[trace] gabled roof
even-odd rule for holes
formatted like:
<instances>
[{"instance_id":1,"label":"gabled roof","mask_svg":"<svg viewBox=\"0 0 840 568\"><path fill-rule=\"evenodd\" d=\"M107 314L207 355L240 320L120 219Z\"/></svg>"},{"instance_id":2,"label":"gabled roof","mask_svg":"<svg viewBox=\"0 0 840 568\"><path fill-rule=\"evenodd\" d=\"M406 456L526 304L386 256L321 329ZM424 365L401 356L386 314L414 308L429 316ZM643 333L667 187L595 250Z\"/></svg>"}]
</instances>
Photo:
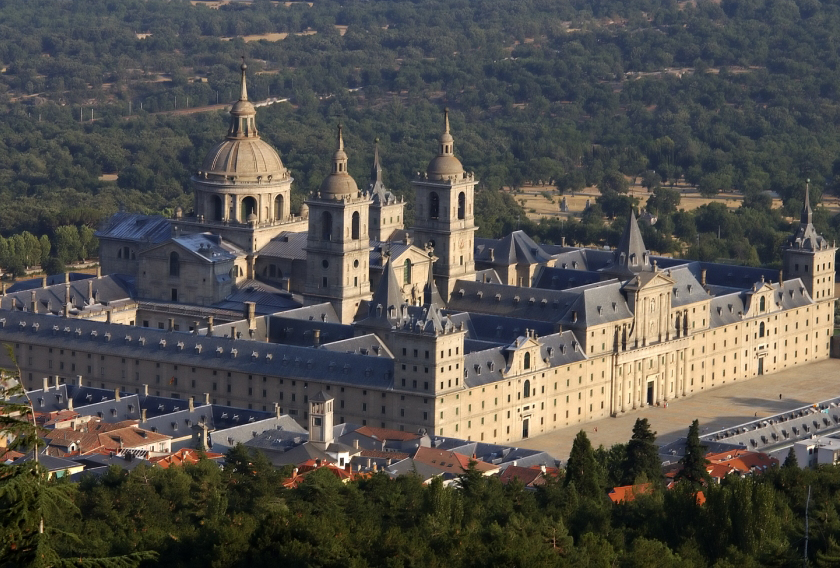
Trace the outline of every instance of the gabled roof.
<instances>
[{"instance_id":1,"label":"gabled roof","mask_svg":"<svg viewBox=\"0 0 840 568\"><path fill-rule=\"evenodd\" d=\"M305 247L307 239L307 232L295 232L283 231L263 246L258 253L260 257L266 257L290 260L306 260L306 254Z\"/></svg>"},{"instance_id":2,"label":"gabled roof","mask_svg":"<svg viewBox=\"0 0 840 568\"><path fill-rule=\"evenodd\" d=\"M622 284L615 280L604 282L597 286L585 288L577 296L560 320L560 324L576 328L584 328L632 318L632 314L621 291Z\"/></svg>"},{"instance_id":3,"label":"gabled roof","mask_svg":"<svg viewBox=\"0 0 840 568\"><path fill-rule=\"evenodd\" d=\"M551 256L546 252L522 230L517 230L501 239L476 239L476 250L475 261L503 265L526 264L528 265L544 263L551 260Z\"/></svg>"},{"instance_id":4,"label":"gabled roof","mask_svg":"<svg viewBox=\"0 0 840 568\"><path fill-rule=\"evenodd\" d=\"M492 472L499 470L498 466L486 463L455 452L420 446L413 457L414 462L421 463L438 470L443 473L450 473L458 475L465 473L469 468L471 462L475 462L474 466L476 470L482 473Z\"/></svg>"},{"instance_id":5,"label":"gabled roof","mask_svg":"<svg viewBox=\"0 0 840 568\"><path fill-rule=\"evenodd\" d=\"M119 212L106 220L95 234L99 239L113 239L140 243L159 244L169 239L171 235L171 225L169 220L159 215L145 215L123 212Z\"/></svg>"},{"instance_id":6,"label":"gabled roof","mask_svg":"<svg viewBox=\"0 0 840 568\"><path fill-rule=\"evenodd\" d=\"M616 504L623 502L631 502L639 495L644 495L652 492L652 487L650 483L643 484L614 487L608 494L609 499Z\"/></svg>"}]
</instances>

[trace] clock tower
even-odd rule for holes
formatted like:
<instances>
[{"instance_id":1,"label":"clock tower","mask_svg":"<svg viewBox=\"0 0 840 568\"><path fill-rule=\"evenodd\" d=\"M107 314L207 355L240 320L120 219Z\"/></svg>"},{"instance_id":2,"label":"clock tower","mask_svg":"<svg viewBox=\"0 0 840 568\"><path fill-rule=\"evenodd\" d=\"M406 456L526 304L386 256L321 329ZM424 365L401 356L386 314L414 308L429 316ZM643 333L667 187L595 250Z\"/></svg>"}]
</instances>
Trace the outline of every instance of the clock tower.
<instances>
[{"instance_id":1,"label":"clock tower","mask_svg":"<svg viewBox=\"0 0 840 568\"><path fill-rule=\"evenodd\" d=\"M450 133L448 108L444 112L444 131L439 140L439 153L429 164L425 173L419 174L413 182L416 198L415 209L414 242L419 246L429 245L434 248L434 252L438 259L434 264L433 273L438 288L445 301L449 299L457 279L471 280L475 278L474 247L474 234L477 229L474 223L474 190L477 183L474 174L465 172L461 162L454 156L454 139Z\"/></svg>"}]
</instances>

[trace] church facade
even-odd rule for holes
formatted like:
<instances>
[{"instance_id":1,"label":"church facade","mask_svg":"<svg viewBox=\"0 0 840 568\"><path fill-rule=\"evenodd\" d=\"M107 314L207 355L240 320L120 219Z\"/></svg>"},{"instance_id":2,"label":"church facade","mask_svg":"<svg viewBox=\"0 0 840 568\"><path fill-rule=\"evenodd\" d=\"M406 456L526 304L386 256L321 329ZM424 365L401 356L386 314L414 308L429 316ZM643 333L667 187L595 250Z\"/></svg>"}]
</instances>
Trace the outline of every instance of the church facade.
<instances>
[{"instance_id":1,"label":"church facade","mask_svg":"<svg viewBox=\"0 0 840 568\"><path fill-rule=\"evenodd\" d=\"M783 271L657 257L647 250L632 214L616 250L538 244L520 231L499 239L476 239L474 216L475 178L456 157L447 113L436 156L414 182L416 225L404 230L403 203L384 187L377 147L370 183L361 189L346 169L349 158L339 126L331 172L296 216L289 209L292 179L276 152L258 136L253 105L248 101L243 64L240 100L232 107L229 134L209 154L193 178L195 209L170 220L120 213L100 230L102 271L135 283L134 298L175 314L166 329L154 329L141 317L119 319L132 325L63 316L59 304L0 298L0 342L12 344L26 387L39 388L44 379L183 398L205 395L215 403L254 408L278 408L308 426L310 393L332 397L335 420L502 444L647 406L671 403L699 392L828 357L834 305L834 249L815 231L807 195L799 226L785 247ZM214 318L237 299L244 300L242 316L214 326ZM283 299L282 310L265 301L268 296Z\"/></svg>"}]
</instances>

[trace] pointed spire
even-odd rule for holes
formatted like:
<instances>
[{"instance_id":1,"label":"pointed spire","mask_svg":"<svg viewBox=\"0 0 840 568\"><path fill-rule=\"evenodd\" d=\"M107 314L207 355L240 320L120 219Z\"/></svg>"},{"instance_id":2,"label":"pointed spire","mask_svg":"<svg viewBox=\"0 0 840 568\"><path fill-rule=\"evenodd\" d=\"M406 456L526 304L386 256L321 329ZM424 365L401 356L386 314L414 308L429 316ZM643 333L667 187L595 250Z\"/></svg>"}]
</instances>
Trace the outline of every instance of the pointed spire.
<instances>
[{"instance_id":1,"label":"pointed spire","mask_svg":"<svg viewBox=\"0 0 840 568\"><path fill-rule=\"evenodd\" d=\"M631 209L630 216L619 244L615 252L615 264L621 268L636 272L648 268L650 264L648 257L648 252L645 246L634 211Z\"/></svg>"},{"instance_id":2,"label":"pointed spire","mask_svg":"<svg viewBox=\"0 0 840 568\"><path fill-rule=\"evenodd\" d=\"M401 289L395 272L390 254L383 254L383 274L379 282L369 305L369 312L368 316L370 319L387 320L390 324L394 324L400 317L400 308L404 302Z\"/></svg>"},{"instance_id":3,"label":"pointed spire","mask_svg":"<svg viewBox=\"0 0 840 568\"><path fill-rule=\"evenodd\" d=\"M430 249L429 254L429 267L427 277L427 282L424 287L423 294L423 303L425 307L433 304L439 307L444 307L444 303L437 287L434 281L433 268L435 259Z\"/></svg>"},{"instance_id":4,"label":"pointed spire","mask_svg":"<svg viewBox=\"0 0 840 568\"><path fill-rule=\"evenodd\" d=\"M233 106L230 111L231 117L230 125L227 136L228 139L259 138L255 123L256 110L252 103L248 100L246 80L246 74L247 66L244 61L244 56L241 68L240 91L240 98Z\"/></svg>"},{"instance_id":5,"label":"pointed spire","mask_svg":"<svg viewBox=\"0 0 840 568\"><path fill-rule=\"evenodd\" d=\"M333 158L333 165L332 174L347 175L347 168L348 156L344 150L343 131L343 126L339 123L337 127L337 149Z\"/></svg>"},{"instance_id":6,"label":"pointed spire","mask_svg":"<svg viewBox=\"0 0 840 568\"><path fill-rule=\"evenodd\" d=\"M373 184L380 183L382 182L382 169L380 161L379 152L379 140L378 136L375 140L374 153L374 159L372 168L371 173L371 179Z\"/></svg>"},{"instance_id":7,"label":"pointed spire","mask_svg":"<svg viewBox=\"0 0 840 568\"><path fill-rule=\"evenodd\" d=\"M245 58L246 57L242 56L241 73L240 96L239 100L244 101L248 100L246 80L246 74L247 66L245 62Z\"/></svg>"},{"instance_id":8,"label":"pointed spire","mask_svg":"<svg viewBox=\"0 0 840 568\"><path fill-rule=\"evenodd\" d=\"M806 182L805 194L803 207L801 215L801 224L806 225L812 224L812 219L813 213L810 204L809 190L810 180L809 178Z\"/></svg>"},{"instance_id":9,"label":"pointed spire","mask_svg":"<svg viewBox=\"0 0 840 568\"><path fill-rule=\"evenodd\" d=\"M449 111L448 107L444 109L445 128L444 133L447 134L450 132L449 115Z\"/></svg>"}]
</instances>

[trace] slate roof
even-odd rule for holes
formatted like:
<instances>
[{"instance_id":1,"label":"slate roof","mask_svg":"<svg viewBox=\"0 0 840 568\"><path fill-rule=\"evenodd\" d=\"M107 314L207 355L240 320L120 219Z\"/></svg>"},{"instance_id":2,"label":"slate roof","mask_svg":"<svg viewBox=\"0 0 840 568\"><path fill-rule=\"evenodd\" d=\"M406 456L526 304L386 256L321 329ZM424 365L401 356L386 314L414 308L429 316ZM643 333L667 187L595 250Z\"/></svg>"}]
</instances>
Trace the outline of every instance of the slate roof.
<instances>
[{"instance_id":1,"label":"slate roof","mask_svg":"<svg viewBox=\"0 0 840 568\"><path fill-rule=\"evenodd\" d=\"M218 235L206 232L200 233L181 235L170 240L179 246L206 261L213 263L232 260L246 255L245 251L233 244L223 239Z\"/></svg>"},{"instance_id":2,"label":"slate roof","mask_svg":"<svg viewBox=\"0 0 840 568\"><path fill-rule=\"evenodd\" d=\"M508 346L500 346L480 351L466 352L464 359L464 384L469 388L487 384L504 379L504 372L507 366L507 360L504 353ZM582 351L580 344L573 331L564 332L546 336L541 336L536 339L540 344L540 358L548 361L552 367L569 364L580 361L585 360L586 356ZM526 339L522 337L518 341Z\"/></svg>"},{"instance_id":3,"label":"slate roof","mask_svg":"<svg viewBox=\"0 0 840 568\"><path fill-rule=\"evenodd\" d=\"M306 255L305 247L307 240L307 232L294 232L284 231L272 239L259 250L259 257L269 257L293 260L306 260Z\"/></svg>"},{"instance_id":4,"label":"slate roof","mask_svg":"<svg viewBox=\"0 0 840 568\"><path fill-rule=\"evenodd\" d=\"M376 334L367 334L337 341L322 345L321 348L326 350L349 353L361 353L359 354L394 358L392 354L385 343Z\"/></svg>"},{"instance_id":5,"label":"slate roof","mask_svg":"<svg viewBox=\"0 0 840 568\"><path fill-rule=\"evenodd\" d=\"M633 316L628 307L624 296L621 292L621 283L615 280L611 280L583 288L560 319L562 325L577 328L584 328L632 318Z\"/></svg>"},{"instance_id":6,"label":"slate roof","mask_svg":"<svg viewBox=\"0 0 840 568\"><path fill-rule=\"evenodd\" d=\"M119 212L106 220L95 234L99 239L113 239L129 241L140 243L161 244L171 237L171 225L169 220L159 215L146 215L123 212Z\"/></svg>"},{"instance_id":7,"label":"slate roof","mask_svg":"<svg viewBox=\"0 0 840 568\"><path fill-rule=\"evenodd\" d=\"M75 315L86 310L100 310L109 307L117 307L133 302L129 288L120 278L113 276L103 276L105 277L70 280L70 312ZM60 283L49 285L45 288L40 287L40 280L35 281L38 287L29 287L13 292L9 292L4 296L0 296L0 308L27 311L31 308L32 295L34 291L39 313L63 314L66 296L66 287L62 276Z\"/></svg>"},{"instance_id":8,"label":"slate roof","mask_svg":"<svg viewBox=\"0 0 840 568\"><path fill-rule=\"evenodd\" d=\"M573 290L559 291L534 288L480 283L464 280L457 280L447 306L450 311L475 312L546 322L558 322L580 292L580 288Z\"/></svg>"},{"instance_id":9,"label":"slate roof","mask_svg":"<svg viewBox=\"0 0 840 568\"><path fill-rule=\"evenodd\" d=\"M613 265L602 268L602 270L629 275L651 268L649 253L644 243L635 214L631 208L630 217L625 228L618 246L614 252Z\"/></svg>"},{"instance_id":10,"label":"slate roof","mask_svg":"<svg viewBox=\"0 0 840 568\"><path fill-rule=\"evenodd\" d=\"M47 286L51 286L64 283L66 278L73 282L95 278L93 274L69 272L64 274L49 275L47 278ZM9 294L22 291L40 288L43 286L43 278L32 278L34 279L19 280L14 282L6 288L6 293Z\"/></svg>"},{"instance_id":11,"label":"slate roof","mask_svg":"<svg viewBox=\"0 0 840 568\"><path fill-rule=\"evenodd\" d=\"M232 426L220 421L217 428L209 433L211 448L217 451L223 452L239 443L246 443L260 436L266 438L288 440L292 443L301 443L309 438L307 431L288 415L277 416L272 417Z\"/></svg>"},{"instance_id":12,"label":"slate roof","mask_svg":"<svg viewBox=\"0 0 840 568\"><path fill-rule=\"evenodd\" d=\"M490 239L476 238L475 243L476 252L475 257L476 262L500 265L529 264L545 263L551 260L551 256L546 252L522 230L517 230L501 239Z\"/></svg>"},{"instance_id":13,"label":"slate roof","mask_svg":"<svg viewBox=\"0 0 840 568\"><path fill-rule=\"evenodd\" d=\"M688 266L680 266L666 270L666 275L675 280L671 297L671 303L672 307L677 307L710 299L710 294L701 286L699 281L691 271Z\"/></svg>"},{"instance_id":14,"label":"slate roof","mask_svg":"<svg viewBox=\"0 0 840 568\"><path fill-rule=\"evenodd\" d=\"M453 324L457 326L463 323L467 331L467 339L476 341L508 344L516 338L524 334L526 329L531 329L540 335L549 335L557 332L557 325L551 322L545 322L488 314L446 311L445 313L450 314Z\"/></svg>"},{"instance_id":15,"label":"slate roof","mask_svg":"<svg viewBox=\"0 0 840 568\"><path fill-rule=\"evenodd\" d=\"M828 249L829 245L825 238L818 234L812 222L813 215L810 203L809 188L806 184L803 206L801 214L800 223L796 231L788 240L788 247L812 251L823 250Z\"/></svg>"},{"instance_id":16,"label":"slate roof","mask_svg":"<svg viewBox=\"0 0 840 568\"><path fill-rule=\"evenodd\" d=\"M383 270L383 274L378 283L371 300L367 305L367 317L361 321L365 327L378 327L386 330L401 325L408 313L402 309L404 301L401 287L394 271L393 262L391 258L386 257L386 262Z\"/></svg>"},{"instance_id":17,"label":"slate roof","mask_svg":"<svg viewBox=\"0 0 840 568\"><path fill-rule=\"evenodd\" d=\"M574 269L543 266L538 271L534 279L535 283L533 287L554 290L562 290L583 285L595 283L601 281L603 278L602 274L598 272Z\"/></svg>"},{"instance_id":18,"label":"slate roof","mask_svg":"<svg viewBox=\"0 0 840 568\"><path fill-rule=\"evenodd\" d=\"M105 353L133 358L150 358L161 362L197 366L212 366L217 369L256 374L282 375L287 377L348 384L371 386L387 389L393 389L393 361L388 358L341 353L296 346L235 340L144 328L137 328L86 320L67 320L53 316L2 310L0 314L0 341L13 341L25 332L28 342L55 347ZM32 326L39 323L37 330Z\"/></svg>"},{"instance_id":19,"label":"slate roof","mask_svg":"<svg viewBox=\"0 0 840 568\"><path fill-rule=\"evenodd\" d=\"M263 314L269 314L301 307L301 302L294 298L290 292L253 279L248 279L236 285L234 291L222 301L212 306L220 309L233 310L238 310L240 314L244 311L244 303L249 301L255 303L256 313Z\"/></svg>"}]
</instances>

